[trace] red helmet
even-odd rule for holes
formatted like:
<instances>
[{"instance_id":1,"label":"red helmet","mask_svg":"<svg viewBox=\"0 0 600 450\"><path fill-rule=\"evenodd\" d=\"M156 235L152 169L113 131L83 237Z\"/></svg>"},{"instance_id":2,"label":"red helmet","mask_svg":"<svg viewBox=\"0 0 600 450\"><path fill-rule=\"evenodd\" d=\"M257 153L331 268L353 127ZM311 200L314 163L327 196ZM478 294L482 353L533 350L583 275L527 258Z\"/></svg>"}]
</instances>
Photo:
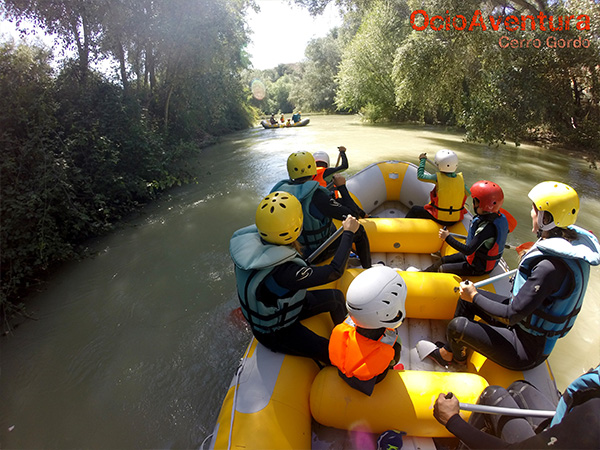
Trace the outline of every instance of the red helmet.
<instances>
[{"instance_id":1,"label":"red helmet","mask_svg":"<svg viewBox=\"0 0 600 450\"><path fill-rule=\"evenodd\" d=\"M498 213L503 203L504 197L503 192L499 185L490 181L485 180L481 180L472 185L471 190L471 198L479 200L479 208L484 211L490 213Z\"/></svg>"}]
</instances>

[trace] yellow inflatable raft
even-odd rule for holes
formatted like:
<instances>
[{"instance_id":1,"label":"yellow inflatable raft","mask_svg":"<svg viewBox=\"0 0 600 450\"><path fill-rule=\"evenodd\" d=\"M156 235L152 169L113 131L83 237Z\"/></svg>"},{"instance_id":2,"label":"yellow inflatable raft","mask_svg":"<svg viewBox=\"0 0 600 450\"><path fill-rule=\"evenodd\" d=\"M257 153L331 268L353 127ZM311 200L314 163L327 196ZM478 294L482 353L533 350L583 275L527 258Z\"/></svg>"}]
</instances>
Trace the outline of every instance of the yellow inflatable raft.
<instances>
[{"instance_id":1,"label":"yellow inflatable raft","mask_svg":"<svg viewBox=\"0 0 600 450\"><path fill-rule=\"evenodd\" d=\"M408 432L405 442L415 439L412 443L415 448L436 448L430 438L448 436L447 431L436 422L432 415L433 404L439 393L453 391L462 402L475 403L481 391L490 383L507 387L514 380L525 379L556 400L556 388L548 363L526 372L515 372L504 369L475 352L468 355L468 373L447 372L417 353L416 343L424 339L431 341L444 340L447 321L453 317L458 295L459 277L454 275L418 272L432 263L432 253L448 254L454 251L438 238L439 225L431 220L403 218L412 205L423 205L429 201L429 193L433 185L417 180L415 164L395 161L387 161L369 166L347 180L347 187L358 204L370 215L362 221L368 234L374 262L381 261L399 271L407 283L406 320L398 330L403 346L400 361L407 371L390 371L369 397L349 387L331 367L320 370L313 360L270 352L253 339L225 397L209 447L223 449L306 449L323 440L325 447L345 448L347 431L335 433L336 429L351 430L358 426L375 434L393 428ZM333 325L328 315L321 315L303 322L323 336L329 336ZM321 288L337 288L345 293L352 280L364 269L348 268L340 279ZM507 277L485 287L491 291L508 293L512 287ZM465 235L472 217L466 214L465 219L450 228L450 232ZM508 269L503 262L490 275L495 275ZM312 427L313 419L325 427ZM325 429L326 436L319 435Z\"/></svg>"}]
</instances>

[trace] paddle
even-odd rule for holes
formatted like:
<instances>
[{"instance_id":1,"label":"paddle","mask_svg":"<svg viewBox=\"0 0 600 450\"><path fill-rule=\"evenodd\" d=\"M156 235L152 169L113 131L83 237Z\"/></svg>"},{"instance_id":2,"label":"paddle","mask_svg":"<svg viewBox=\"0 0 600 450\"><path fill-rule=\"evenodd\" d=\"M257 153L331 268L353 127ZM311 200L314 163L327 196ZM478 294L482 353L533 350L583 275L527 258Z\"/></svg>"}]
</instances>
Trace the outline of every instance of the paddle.
<instances>
[{"instance_id":1,"label":"paddle","mask_svg":"<svg viewBox=\"0 0 600 450\"><path fill-rule=\"evenodd\" d=\"M329 182L326 187L328 190L332 191L336 189L336 185L335 187L334 182L333 180ZM338 156L336 163L334 167L338 167L340 165L341 159L341 151L339 151ZM340 148L339 146L338 149Z\"/></svg>"},{"instance_id":2,"label":"paddle","mask_svg":"<svg viewBox=\"0 0 600 450\"><path fill-rule=\"evenodd\" d=\"M344 229L342 225L324 242L310 255L304 260L309 264L311 263L325 250L343 233Z\"/></svg>"},{"instance_id":3,"label":"paddle","mask_svg":"<svg viewBox=\"0 0 600 450\"><path fill-rule=\"evenodd\" d=\"M458 239L462 239L466 240L467 238L467 236L455 233L449 233L449 235L453 237ZM512 249L518 251L521 246L513 246L509 244L505 244L504 248L507 249ZM520 244L523 245L525 244Z\"/></svg>"},{"instance_id":4,"label":"paddle","mask_svg":"<svg viewBox=\"0 0 600 450\"><path fill-rule=\"evenodd\" d=\"M519 271L517 270L519 269L515 269L508 271L490 278L485 279L478 282L474 283L474 287L477 288L487 285L504 278L511 276ZM471 282L467 279L464 283L468 284Z\"/></svg>"},{"instance_id":5,"label":"paddle","mask_svg":"<svg viewBox=\"0 0 600 450\"><path fill-rule=\"evenodd\" d=\"M343 152L339 151L338 156L335 167L338 167L340 165L341 159L341 153ZM338 147L338 151L340 148L342 147Z\"/></svg>"},{"instance_id":6,"label":"paddle","mask_svg":"<svg viewBox=\"0 0 600 450\"><path fill-rule=\"evenodd\" d=\"M473 284L475 288L479 288L479 287L487 285L504 278L511 276L516 273L517 273L519 269L514 269L503 273L480 281ZM454 287L454 292L458 292L460 288L458 286ZM465 284L472 283L468 280L465 280Z\"/></svg>"},{"instance_id":7,"label":"paddle","mask_svg":"<svg viewBox=\"0 0 600 450\"><path fill-rule=\"evenodd\" d=\"M523 416L543 418L549 418L555 415L556 411L542 410L537 410L514 408L492 406L464 403L460 402L459 406L461 410L490 414L494 414L514 416Z\"/></svg>"},{"instance_id":8,"label":"paddle","mask_svg":"<svg viewBox=\"0 0 600 450\"><path fill-rule=\"evenodd\" d=\"M538 410L515 408L505 407L486 405L472 404L459 402L459 408L462 410L481 413L515 416L522 416L542 418L547 418L554 417L556 411L544 410ZM453 397L453 393L451 392L445 395L445 398L449 399Z\"/></svg>"},{"instance_id":9,"label":"paddle","mask_svg":"<svg viewBox=\"0 0 600 450\"><path fill-rule=\"evenodd\" d=\"M509 212L502 208L500 208L499 211L502 214L507 218L509 232L511 232L516 228L517 224L517 220Z\"/></svg>"}]
</instances>

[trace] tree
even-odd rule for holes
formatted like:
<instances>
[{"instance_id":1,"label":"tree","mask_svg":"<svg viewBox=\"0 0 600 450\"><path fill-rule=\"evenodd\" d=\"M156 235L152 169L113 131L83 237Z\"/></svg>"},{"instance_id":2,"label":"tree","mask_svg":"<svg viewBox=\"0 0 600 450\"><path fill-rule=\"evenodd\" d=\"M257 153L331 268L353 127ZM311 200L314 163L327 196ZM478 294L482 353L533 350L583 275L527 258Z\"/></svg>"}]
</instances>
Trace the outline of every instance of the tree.
<instances>
[{"instance_id":1,"label":"tree","mask_svg":"<svg viewBox=\"0 0 600 450\"><path fill-rule=\"evenodd\" d=\"M399 107L411 106L419 109L421 116L436 116L440 120L465 127L469 139L480 140L491 143L512 140L517 143L526 138L548 137L561 141L585 140L589 144L594 141L598 144L598 127L590 124L589 117L597 117L599 96L593 86L598 86L598 33L590 35L577 29L543 30L539 27L527 27L511 32L510 39L531 45L501 46L499 39L507 34L503 24L499 30L477 28L468 32L454 29L436 31L430 28L413 32L397 51L393 75ZM498 20L509 15L529 15L538 8L555 17L555 25L561 23L556 18L576 13L561 3L528 2L488 3L473 0L459 5L451 1L430 1L422 8L431 11L481 11L484 18L491 16ZM562 48L546 43L558 38L572 42L578 38L589 39L589 48ZM599 12L598 5L587 4L588 9L579 10L578 14L587 11L592 17Z\"/></svg>"},{"instance_id":2,"label":"tree","mask_svg":"<svg viewBox=\"0 0 600 450\"><path fill-rule=\"evenodd\" d=\"M341 49L336 28L325 37L311 40L305 50L306 61L303 65L303 72L300 81L293 86L290 95L292 102L302 109L312 111L326 111L331 112L335 110L335 95L337 88L336 78L339 63L341 62Z\"/></svg>"},{"instance_id":3,"label":"tree","mask_svg":"<svg viewBox=\"0 0 600 450\"><path fill-rule=\"evenodd\" d=\"M399 112L395 104L395 90L393 81L391 77L395 51L408 33L408 17L410 13L407 4L401 1L380 0L375 3L365 16L356 35L350 43L344 50L337 80L339 84L336 100L337 107L354 111L369 111L369 120L377 121L383 119L387 120L398 118Z\"/></svg>"},{"instance_id":4,"label":"tree","mask_svg":"<svg viewBox=\"0 0 600 450\"><path fill-rule=\"evenodd\" d=\"M4 11L7 17L16 21L18 26L20 21L25 19L51 34L56 34L58 40L62 42L63 46L68 49L74 46L77 50L79 65L79 75L83 81L87 74L91 57L97 50L96 38L99 32L101 23L106 12L107 2L100 0L64 0L59 2L50 0L4 0Z\"/></svg>"}]
</instances>

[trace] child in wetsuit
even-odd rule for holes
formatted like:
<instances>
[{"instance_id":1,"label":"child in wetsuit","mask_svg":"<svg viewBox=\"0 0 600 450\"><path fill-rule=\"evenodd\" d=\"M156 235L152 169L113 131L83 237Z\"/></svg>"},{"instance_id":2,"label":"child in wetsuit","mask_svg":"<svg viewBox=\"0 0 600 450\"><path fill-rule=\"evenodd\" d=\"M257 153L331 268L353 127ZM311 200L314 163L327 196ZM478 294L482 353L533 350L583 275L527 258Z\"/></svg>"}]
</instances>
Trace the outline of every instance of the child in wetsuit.
<instances>
[{"instance_id":1,"label":"child in wetsuit","mask_svg":"<svg viewBox=\"0 0 600 450\"><path fill-rule=\"evenodd\" d=\"M430 272L436 271L466 276L477 276L486 274L492 271L502 256L509 228L507 219L500 211L504 198L502 189L495 183L486 180L482 180L475 183L470 189L473 200L473 208L476 215L471 224L467 238L466 243L461 243L444 228L439 231L439 237L444 240L453 248L460 252L442 258L423 271Z\"/></svg>"}]
</instances>

